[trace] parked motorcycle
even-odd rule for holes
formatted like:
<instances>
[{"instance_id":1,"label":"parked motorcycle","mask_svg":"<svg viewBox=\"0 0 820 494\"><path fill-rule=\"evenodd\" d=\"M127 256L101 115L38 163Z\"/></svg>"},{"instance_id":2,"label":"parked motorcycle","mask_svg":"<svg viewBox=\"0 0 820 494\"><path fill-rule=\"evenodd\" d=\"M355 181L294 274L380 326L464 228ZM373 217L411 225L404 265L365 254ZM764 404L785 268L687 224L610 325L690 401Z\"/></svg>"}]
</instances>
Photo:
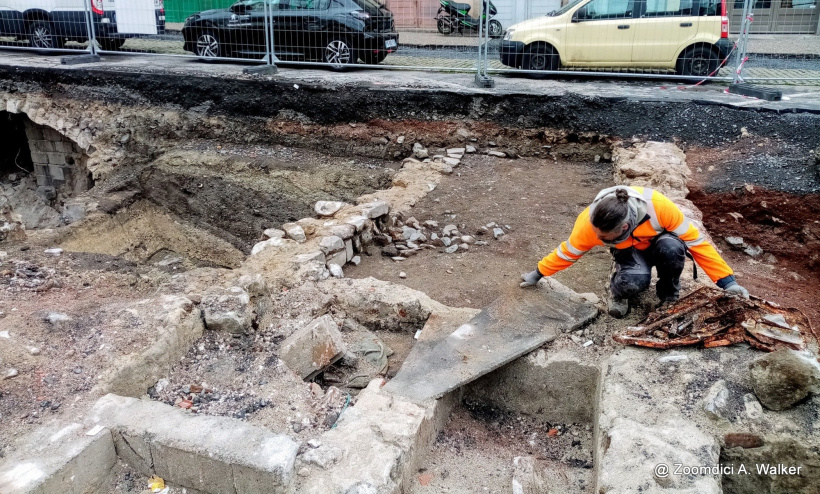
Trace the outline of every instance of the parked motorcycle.
<instances>
[{"instance_id":1,"label":"parked motorcycle","mask_svg":"<svg viewBox=\"0 0 820 494\"><path fill-rule=\"evenodd\" d=\"M473 18L469 14L472 5L465 3L460 3L448 0L440 0L440 7L436 16L438 31L442 34L448 35L456 30L463 35L466 28L469 31L478 31L480 24L486 22L487 13L489 13L490 19L487 27L489 38L500 38L504 32L501 23L497 20L491 18L497 14L497 10L490 0L483 0L483 8L480 18Z\"/></svg>"}]
</instances>

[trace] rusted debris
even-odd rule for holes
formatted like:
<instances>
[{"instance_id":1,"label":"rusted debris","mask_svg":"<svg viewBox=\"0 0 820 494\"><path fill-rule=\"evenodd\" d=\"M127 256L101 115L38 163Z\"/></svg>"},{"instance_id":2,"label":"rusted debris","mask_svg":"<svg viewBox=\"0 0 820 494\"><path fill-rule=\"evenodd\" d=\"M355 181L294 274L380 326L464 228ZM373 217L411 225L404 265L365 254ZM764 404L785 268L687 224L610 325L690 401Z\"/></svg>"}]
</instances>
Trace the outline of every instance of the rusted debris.
<instances>
[{"instance_id":1,"label":"rusted debris","mask_svg":"<svg viewBox=\"0 0 820 494\"><path fill-rule=\"evenodd\" d=\"M755 297L746 300L714 288L702 287L663 310L651 313L639 325L612 336L615 341L625 344L661 349L702 344L706 348L725 346L745 342L758 350L771 351L784 347L800 350L806 348L807 340L813 336L810 320L799 309L785 308Z\"/></svg>"}]
</instances>

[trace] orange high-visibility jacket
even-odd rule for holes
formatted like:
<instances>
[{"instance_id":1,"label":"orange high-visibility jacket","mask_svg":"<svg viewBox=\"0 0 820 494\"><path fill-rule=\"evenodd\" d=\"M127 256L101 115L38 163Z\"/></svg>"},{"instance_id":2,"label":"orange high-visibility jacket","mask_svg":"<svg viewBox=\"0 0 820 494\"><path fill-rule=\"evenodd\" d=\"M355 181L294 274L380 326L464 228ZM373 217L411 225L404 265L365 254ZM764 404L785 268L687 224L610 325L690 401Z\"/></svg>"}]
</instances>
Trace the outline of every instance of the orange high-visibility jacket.
<instances>
[{"instance_id":1,"label":"orange high-visibility jacket","mask_svg":"<svg viewBox=\"0 0 820 494\"><path fill-rule=\"evenodd\" d=\"M596 200L618 188L626 188L638 206L639 215L638 220L649 217L634 230L628 239L614 246L617 250L632 247L642 250L648 249L653 238L664 232L671 232L683 240L698 265L703 269L713 282L721 281L718 286L725 285L734 280L733 271L720 256L714 247L701 236L698 230L673 202L659 192L649 188L617 186L601 191ZM538 263L538 271L545 276L549 276L572 265L585 253L595 246L605 246L593 231L590 216L590 207L587 207L577 218L569 239Z\"/></svg>"}]
</instances>

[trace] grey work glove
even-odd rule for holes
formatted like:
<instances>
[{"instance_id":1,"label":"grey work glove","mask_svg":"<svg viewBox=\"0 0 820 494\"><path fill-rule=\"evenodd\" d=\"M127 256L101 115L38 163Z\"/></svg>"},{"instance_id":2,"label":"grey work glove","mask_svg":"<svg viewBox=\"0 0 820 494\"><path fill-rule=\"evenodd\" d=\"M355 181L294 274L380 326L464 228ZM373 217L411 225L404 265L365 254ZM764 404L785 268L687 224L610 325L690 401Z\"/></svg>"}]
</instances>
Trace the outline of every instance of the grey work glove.
<instances>
[{"instance_id":1,"label":"grey work glove","mask_svg":"<svg viewBox=\"0 0 820 494\"><path fill-rule=\"evenodd\" d=\"M535 286L543 276L538 270L535 270L525 274L522 274L522 281L524 282L520 283L520 287L524 288L528 287Z\"/></svg>"},{"instance_id":2,"label":"grey work glove","mask_svg":"<svg viewBox=\"0 0 820 494\"><path fill-rule=\"evenodd\" d=\"M736 295L739 295L746 299L749 299L749 292L743 287L735 282L733 282L724 288L725 291Z\"/></svg>"}]
</instances>

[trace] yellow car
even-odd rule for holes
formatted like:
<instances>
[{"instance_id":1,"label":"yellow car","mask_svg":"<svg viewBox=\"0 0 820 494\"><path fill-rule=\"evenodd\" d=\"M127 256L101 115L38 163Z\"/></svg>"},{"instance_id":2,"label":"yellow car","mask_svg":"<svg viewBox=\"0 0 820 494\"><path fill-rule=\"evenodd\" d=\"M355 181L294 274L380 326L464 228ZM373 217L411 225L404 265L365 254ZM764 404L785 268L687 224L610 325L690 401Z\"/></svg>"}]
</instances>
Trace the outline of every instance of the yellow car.
<instances>
[{"instance_id":1,"label":"yellow car","mask_svg":"<svg viewBox=\"0 0 820 494\"><path fill-rule=\"evenodd\" d=\"M503 65L528 70L557 70L562 67L587 68L630 68L675 70L678 74L704 77L715 73L731 50L725 0L575 0L560 9L545 16L524 21L508 28L500 45L500 58Z\"/></svg>"}]
</instances>

